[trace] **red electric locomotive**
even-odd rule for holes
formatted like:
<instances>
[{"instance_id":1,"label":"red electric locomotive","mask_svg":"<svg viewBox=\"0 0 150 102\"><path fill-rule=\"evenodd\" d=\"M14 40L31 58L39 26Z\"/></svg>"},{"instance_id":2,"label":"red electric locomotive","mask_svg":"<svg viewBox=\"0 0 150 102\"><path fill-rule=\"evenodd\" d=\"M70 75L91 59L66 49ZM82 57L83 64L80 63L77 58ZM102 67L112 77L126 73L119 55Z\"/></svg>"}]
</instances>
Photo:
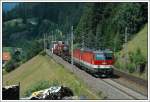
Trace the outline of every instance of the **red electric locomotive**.
<instances>
[{"instance_id":1,"label":"red electric locomotive","mask_svg":"<svg viewBox=\"0 0 150 102\"><path fill-rule=\"evenodd\" d=\"M75 49L73 52L73 56L74 64L81 66L84 70L88 70L91 73L97 77L101 76L103 77L108 76L112 76L113 74L113 69L114 59L113 52L110 50L102 50L98 51L83 49ZM53 47L52 48L52 52L57 55L62 57L65 60L69 62L70 62L71 58L71 53L69 51L69 46L65 44L61 41L57 41L59 42L55 42Z\"/></svg>"},{"instance_id":2,"label":"red electric locomotive","mask_svg":"<svg viewBox=\"0 0 150 102\"><path fill-rule=\"evenodd\" d=\"M90 70L90 72L94 74L96 76L108 76L108 75L112 76L113 74L113 69L114 59L113 52L109 50L105 50L97 51L89 50L75 49L73 53L74 62L79 65L86 69L86 70Z\"/></svg>"}]
</instances>

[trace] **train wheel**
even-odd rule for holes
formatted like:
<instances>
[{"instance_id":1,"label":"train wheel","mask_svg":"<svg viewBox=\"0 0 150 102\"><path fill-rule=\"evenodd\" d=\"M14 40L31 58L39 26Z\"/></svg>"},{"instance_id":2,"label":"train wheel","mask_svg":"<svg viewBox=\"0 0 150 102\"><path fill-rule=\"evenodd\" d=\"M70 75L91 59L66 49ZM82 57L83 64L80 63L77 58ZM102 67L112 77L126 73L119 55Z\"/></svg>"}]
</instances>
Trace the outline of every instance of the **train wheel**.
<instances>
[{"instance_id":1,"label":"train wheel","mask_svg":"<svg viewBox=\"0 0 150 102\"><path fill-rule=\"evenodd\" d=\"M81 70L84 70L84 68L85 67L79 66Z\"/></svg>"},{"instance_id":2,"label":"train wheel","mask_svg":"<svg viewBox=\"0 0 150 102\"><path fill-rule=\"evenodd\" d=\"M101 77L97 74L94 74L92 75L96 78L97 78Z\"/></svg>"},{"instance_id":3,"label":"train wheel","mask_svg":"<svg viewBox=\"0 0 150 102\"><path fill-rule=\"evenodd\" d=\"M115 77L114 76L114 74L112 73L108 76L111 78Z\"/></svg>"}]
</instances>

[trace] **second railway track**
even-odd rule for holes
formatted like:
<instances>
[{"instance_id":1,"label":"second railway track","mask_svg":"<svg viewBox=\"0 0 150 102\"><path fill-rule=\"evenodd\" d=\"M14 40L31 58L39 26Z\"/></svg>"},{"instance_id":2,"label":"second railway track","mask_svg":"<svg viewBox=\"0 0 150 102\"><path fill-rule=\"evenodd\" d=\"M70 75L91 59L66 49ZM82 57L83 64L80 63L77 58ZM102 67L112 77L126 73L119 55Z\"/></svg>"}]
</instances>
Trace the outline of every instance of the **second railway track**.
<instances>
[{"instance_id":1,"label":"second railway track","mask_svg":"<svg viewBox=\"0 0 150 102\"><path fill-rule=\"evenodd\" d=\"M99 79L105 82L106 83L107 83L113 87L119 90L127 95L132 98L137 100L142 99L146 99L146 96L140 93L138 93L138 92L131 89L116 82L111 79Z\"/></svg>"},{"instance_id":2,"label":"second railway track","mask_svg":"<svg viewBox=\"0 0 150 102\"><path fill-rule=\"evenodd\" d=\"M65 61L60 57L53 54L47 50L48 51L46 51L48 55L52 57L55 61L65 66L65 68L66 68L75 74L82 80L83 80L86 85L87 83L87 86L91 88L94 92L98 93L101 92L108 98L105 99L117 99L130 100L135 99L133 100L137 99L142 100L147 100L147 96L144 95L127 87L124 86L116 82L111 79L102 79L96 78L92 76L84 71L69 63Z\"/></svg>"}]
</instances>

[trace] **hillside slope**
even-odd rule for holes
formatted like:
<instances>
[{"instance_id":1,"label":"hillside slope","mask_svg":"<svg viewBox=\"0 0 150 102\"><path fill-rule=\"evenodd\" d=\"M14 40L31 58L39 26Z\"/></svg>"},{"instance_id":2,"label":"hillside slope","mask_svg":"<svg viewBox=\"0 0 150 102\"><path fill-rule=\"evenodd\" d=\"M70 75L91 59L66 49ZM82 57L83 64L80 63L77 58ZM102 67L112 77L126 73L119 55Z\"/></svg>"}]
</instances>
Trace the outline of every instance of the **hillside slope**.
<instances>
[{"instance_id":1,"label":"hillside slope","mask_svg":"<svg viewBox=\"0 0 150 102\"><path fill-rule=\"evenodd\" d=\"M128 42L127 49L128 47L128 52L134 52L138 47L140 49L144 57L147 58L148 52L147 54L148 50L148 26L146 23L142 30L138 32L134 38L130 41ZM125 49L124 49L120 52L124 52Z\"/></svg>"},{"instance_id":2,"label":"hillside slope","mask_svg":"<svg viewBox=\"0 0 150 102\"><path fill-rule=\"evenodd\" d=\"M47 56L37 55L37 56L33 58L15 70L7 74L3 75L3 85L6 85L15 84L19 82L21 83L21 97L23 97L25 96L25 92L40 81L49 81L49 83L53 83L56 82L62 85L70 87L73 91L75 95L80 96L82 95L87 97L89 99L101 99L101 97L90 91L84 83L73 74L71 73L67 70L61 65L57 64L54 60L50 59L49 56Z\"/></svg>"},{"instance_id":3,"label":"hillside slope","mask_svg":"<svg viewBox=\"0 0 150 102\"><path fill-rule=\"evenodd\" d=\"M146 61L146 63L147 63L148 59L147 56L148 58L148 26L146 23L145 26L136 34L134 38L129 41L128 41L127 45L127 49L125 52L125 49L123 49L118 53L116 54L117 58L117 60L115 64L118 69L125 71L130 70L128 69L127 68L128 65L125 64L125 57L129 52L134 53L136 53L137 49L140 49L141 53ZM146 68L144 72L144 73L141 74L136 71L133 73L130 74L137 76L138 77L144 78L142 79L147 79L147 64L146 65Z\"/></svg>"}]
</instances>

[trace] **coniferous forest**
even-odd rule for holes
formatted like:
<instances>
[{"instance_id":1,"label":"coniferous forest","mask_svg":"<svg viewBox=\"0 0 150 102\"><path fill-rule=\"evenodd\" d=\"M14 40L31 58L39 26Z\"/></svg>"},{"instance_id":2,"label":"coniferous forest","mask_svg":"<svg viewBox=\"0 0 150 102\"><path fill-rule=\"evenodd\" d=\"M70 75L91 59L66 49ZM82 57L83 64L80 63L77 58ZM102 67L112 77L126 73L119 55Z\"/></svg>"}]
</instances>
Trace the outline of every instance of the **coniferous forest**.
<instances>
[{"instance_id":1,"label":"coniferous forest","mask_svg":"<svg viewBox=\"0 0 150 102\"><path fill-rule=\"evenodd\" d=\"M49 32L56 34L56 30L61 31L64 38L68 37L70 32L71 26L74 26L74 42L78 44L82 42L84 36L85 47L96 49L105 47L114 48L116 49L116 51L120 50L122 45L124 42L124 38L125 28L128 28L127 32L129 33L129 37L131 40L135 33L139 31L147 21L147 11L148 13L147 7L147 3L117 3L18 3L15 8L7 12L3 11L3 46L19 46L23 47L22 44L26 42L22 40L32 41L38 39L44 36L41 34ZM14 26L9 25L9 21L13 19L20 19L20 22L15 22ZM19 39L16 40L13 35L18 35ZM22 42L21 45L17 45L16 41L17 42ZM36 24L32 24L33 20ZM62 38L56 37L60 40Z\"/></svg>"},{"instance_id":2,"label":"coniferous forest","mask_svg":"<svg viewBox=\"0 0 150 102\"><path fill-rule=\"evenodd\" d=\"M74 38L74 44L78 47L83 47L92 49L96 50L106 48L110 48L115 52L119 52L123 47L125 41L124 37L125 29L127 29L128 37L128 41L132 40L136 34L136 33L140 31L148 21L148 3L142 2L133 2L127 3L121 2L113 3L109 2L105 3L106 2L92 3L49 3L39 3L16 3L16 6L12 9L8 11L3 10L2 14L3 18L3 23L2 21L3 26L2 33L3 33L2 38L3 36L2 44L3 42L3 47L17 47L22 48L25 52L25 58L26 60L31 58L43 50L43 34L47 33L50 37L54 36L55 40L61 40L65 41L70 39L71 33L71 26L73 26Z\"/></svg>"}]
</instances>

